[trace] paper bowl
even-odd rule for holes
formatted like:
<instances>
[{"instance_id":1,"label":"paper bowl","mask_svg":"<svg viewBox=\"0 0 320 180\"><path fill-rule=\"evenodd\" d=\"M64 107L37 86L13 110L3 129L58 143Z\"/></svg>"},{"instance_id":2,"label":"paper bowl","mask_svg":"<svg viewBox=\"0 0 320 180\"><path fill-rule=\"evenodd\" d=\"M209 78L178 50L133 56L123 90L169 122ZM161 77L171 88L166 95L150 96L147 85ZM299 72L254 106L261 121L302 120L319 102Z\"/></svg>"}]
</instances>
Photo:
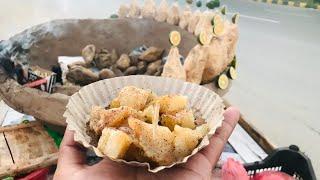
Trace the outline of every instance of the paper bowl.
<instances>
[{"instance_id":1,"label":"paper bowl","mask_svg":"<svg viewBox=\"0 0 320 180\"><path fill-rule=\"evenodd\" d=\"M209 132L192 152L192 154L173 164L168 166L151 167L148 163L144 163L133 161L128 162L124 160L112 159L114 161L135 166L146 166L150 172L156 173L164 169L172 167L177 164L185 163L192 156L209 144L209 139L215 132L218 127L220 127L224 118L223 115L225 106L222 99L214 92L204 87L194 84L175 79L161 77L147 76L127 76L123 77L120 77L99 81L84 87L77 93L72 96L71 97L65 111L64 116L68 125L68 129L74 131L74 140L85 147L94 151L97 156L108 158L101 153L96 147L90 145L91 137L86 132L87 127L86 124L89 120L89 116L92 106L101 106L106 107L112 99L114 99L122 88L126 86L134 86L145 89L149 89L159 95L178 94L183 95L188 97L189 107L199 112L204 120L209 123L210 130Z\"/></svg>"}]
</instances>

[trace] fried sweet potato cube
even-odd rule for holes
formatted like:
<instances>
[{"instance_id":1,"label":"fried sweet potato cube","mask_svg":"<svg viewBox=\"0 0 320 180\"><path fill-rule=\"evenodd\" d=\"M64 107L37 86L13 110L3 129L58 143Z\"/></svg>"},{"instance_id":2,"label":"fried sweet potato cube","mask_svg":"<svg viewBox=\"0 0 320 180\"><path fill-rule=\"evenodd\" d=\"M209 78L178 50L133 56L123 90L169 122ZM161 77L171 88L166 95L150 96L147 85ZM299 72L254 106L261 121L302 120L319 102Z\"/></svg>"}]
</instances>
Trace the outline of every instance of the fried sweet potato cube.
<instances>
[{"instance_id":1,"label":"fried sweet potato cube","mask_svg":"<svg viewBox=\"0 0 320 180\"><path fill-rule=\"evenodd\" d=\"M97 126L100 124L101 119L101 115L104 111L105 113L105 109L99 106L93 106L91 111L90 113L89 126L91 130L93 130L96 134L98 131L98 129L101 129ZM101 131L103 129L102 127Z\"/></svg>"},{"instance_id":2,"label":"fried sweet potato cube","mask_svg":"<svg viewBox=\"0 0 320 180\"><path fill-rule=\"evenodd\" d=\"M174 129L175 125L178 125L182 127L193 129L195 128L195 124L194 119L195 119L193 115L192 111L186 110L182 110L174 115L166 114L162 114L161 117L161 121L160 121L162 125L168 127L172 132Z\"/></svg>"},{"instance_id":3,"label":"fried sweet potato cube","mask_svg":"<svg viewBox=\"0 0 320 180\"><path fill-rule=\"evenodd\" d=\"M162 126L166 126L167 127L172 131L174 130L175 125L178 125L179 124L178 120L175 116L168 114L163 114L162 113L160 122Z\"/></svg>"},{"instance_id":4,"label":"fried sweet potato cube","mask_svg":"<svg viewBox=\"0 0 320 180\"><path fill-rule=\"evenodd\" d=\"M174 152L175 156L177 159L181 159L191 154L191 153L195 148L198 144L200 138L199 138L198 134L194 132L195 131L188 128L184 128L177 125L174 128L174 129L173 133L175 137L174 142Z\"/></svg>"},{"instance_id":5,"label":"fried sweet potato cube","mask_svg":"<svg viewBox=\"0 0 320 180\"><path fill-rule=\"evenodd\" d=\"M161 126L156 126L144 122L134 118L129 118L128 121L129 127L133 130L134 134L134 136L138 141L138 145L142 148L145 153L145 156L156 162L160 165L167 165L172 164L175 160L173 152L174 152L174 147L173 140L174 142L174 137L173 133L169 130L169 128Z\"/></svg>"},{"instance_id":6,"label":"fried sweet potato cube","mask_svg":"<svg viewBox=\"0 0 320 180\"><path fill-rule=\"evenodd\" d=\"M175 156L177 159L181 159L191 154L191 152L195 149L199 142L204 136L208 134L209 130L209 128L208 124L204 124L202 125L195 128L197 129L192 130L188 128L184 128L177 125L174 128L173 134L175 135L174 144L174 148L175 148L174 152Z\"/></svg>"},{"instance_id":7,"label":"fried sweet potato cube","mask_svg":"<svg viewBox=\"0 0 320 180\"><path fill-rule=\"evenodd\" d=\"M98 149L104 154L113 159L120 159L124 157L128 149L132 142L131 137L125 133L119 130L112 129L107 127L102 131L102 135L99 140L98 145Z\"/></svg>"},{"instance_id":8,"label":"fried sweet potato cube","mask_svg":"<svg viewBox=\"0 0 320 180\"><path fill-rule=\"evenodd\" d=\"M118 98L116 98L114 99L110 102L109 108L111 109L114 108L119 108L120 106L120 102Z\"/></svg>"},{"instance_id":9,"label":"fried sweet potato cube","mask_svg":"<svg viewBox=\"0 0 320 180\"><path fill-rule=\"evenodd\" d=\"M142 114L138 111L132 108L126 106L122 106L122 107L111 109L106 110L100 107L93 107L92 111L91 112L89 124L90 128L97 134L99 135L105 127L118 127L122 124L123 124L126 119L130 116L132 116L138 118L142 117Z\"/></svg>"},{"instance_id":10,"label":"fried sweet potato cube","mask_svg":"<svg viewBox=\"0 0 320 180\"><path fill-rule=\"evenodd\" d=\"M209 130L209 125L206 123L201 125L197 127L196 127L195 131L199 138L203 138L206 134L207 135L210 129Z\"/></svg>"},{"instance_id":11,"label":"fried sweet potato cube","mask_svg":"<svg viewBox=\"0 0 320 180\"><path fill-rule=\"evenodd\" d=\"M127 106L137 110L141 110L144 109L145 106L151 93L150 91L145 90L137 88L132 86L127 86L129 87L125 87L120 91L118 96L117 99L120 103L120 106Z\"/></svg>"},{"instance_id":12,"label":"fried sweet potato cube","mask_svg":"<svg viewBox=\"0 0 320 180\"><path fill-rule=\"evenodd\" d=\"M174 116L179 120L180 124L180 126L187 128L194 129L195 127L195 121L194 123L195 119L193 113L191 110L184 110L179 112Z\"/></svg>"},{"instance_id":13,"label":"fried sweet potato cube","mask_svg":"<svg viewBox=\"0 0 320 180\"><path fill-rule=\"evenodd\" d=\"M154 124L157 124L159 120L159 119L160 104L157 102L156 102L151 104L146 108L144 109L143 113L144 119L145 117L146 122Z\"/></svg>"},{"instance_id":14,"label":"fried sweet potato cube","mask_svg":"<svg viewBox=\"0 0 320 180\"><path fill-rule=\"evenodd\" d=\"M187 108L187 98L186 96L176 95L165 95L167 96L162 96L158 98L158 102L160 103L160 113L170 114L175 113L182 110Z\"/></svg>"},{"instance_id":15,"label":"fried sweet potato cube","mask_svg":"<svg viewBox=\"0 0 320 180\"><path fill-rule=\"evenodd\" d=\"M154 114L154 107L155 106L151 105L149 106L143 110L143 115L146 121L146 122L151 123L152 123L153 118Z\"/></svg>"},{"instance_id":16,"label":"fried sweet potato cube","mask_svg":"<svg viewBox=\"0 0 320 180\"><path fill-rule=\"evenodd\" d=\"M153 93L155 92L150 92L150 94L147 100L146 106L147 105L149 105L155 103L156 99L158 98L157 94Z\"/></svg>"}]
</instances>

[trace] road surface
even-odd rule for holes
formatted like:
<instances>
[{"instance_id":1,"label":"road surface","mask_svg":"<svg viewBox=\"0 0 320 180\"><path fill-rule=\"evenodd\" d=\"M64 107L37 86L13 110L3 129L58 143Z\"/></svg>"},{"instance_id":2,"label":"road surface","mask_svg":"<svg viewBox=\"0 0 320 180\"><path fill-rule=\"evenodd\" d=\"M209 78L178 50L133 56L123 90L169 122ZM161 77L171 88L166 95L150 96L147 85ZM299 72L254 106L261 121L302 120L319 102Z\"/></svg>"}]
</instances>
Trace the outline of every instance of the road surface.
<instances>
[{"instance_id":1,"label":"road surface","mask_svg":"<svg viewBox=\"0 0 320 180\"><path fill-rule=\"evenodd\" d=\"M318 68L320 64L320 11L308 9L304 9L253 2L241 0L235 1L224 1L228 6L230 12L239 11L241 15L240 26L240 39L238 52L239 66L239 79L234 82L231 91L226 97L232 104L238 106L246 119L268 138L273 143L278 146L287 146L291 144L296 144L311 157L317 172L320 172L320 123L318 114L320 109L320 72Z\"/></svg>"},{"instance_id":2,"label":"road surface","mask_svg":"<svg viewBox=\"0 0 320 180\"><path fill-rule=\"evenodd\" d=\"M244 0L223 0L221 4L226 4L230 13L237 12L241 13L240 26L240 39L238 52L239 68L239 79L234 81L232 90L226 97L231 103L239 107L244 117L269 139L275 146L287 146L291 144L296 144L310 156L317 171L320 172L320 122L317 116L320 109L320 80L320 72L318 68L320 64L320 11L315 10L294 8L286 6L272 5ZM66 0L32 0L28 1L16 0L0 0L0 39L5 39L33 25L59 18L103 18L115 12L120 3L126 3L130 0L107 1L97 0Z\"/></svg>"}]
</instances>

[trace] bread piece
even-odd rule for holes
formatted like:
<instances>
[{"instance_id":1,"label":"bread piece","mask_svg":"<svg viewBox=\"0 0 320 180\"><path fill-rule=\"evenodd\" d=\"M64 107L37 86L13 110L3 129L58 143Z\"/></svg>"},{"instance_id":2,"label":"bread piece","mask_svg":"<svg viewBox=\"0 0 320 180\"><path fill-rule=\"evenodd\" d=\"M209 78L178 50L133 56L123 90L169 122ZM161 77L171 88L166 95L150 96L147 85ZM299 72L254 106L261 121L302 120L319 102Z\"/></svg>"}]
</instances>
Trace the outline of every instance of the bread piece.
<instances>
[{"instance_id":1,"label":"bread piece","mask_svg":"<svg viewBox=\"0 0 320 180\"><path fill-rule=\"evenodd\" d=\"M218 39L213 39L211 42L210 47L209 45L208 58L203 72L202 79L202 83L207 83L211 82L214 78L223 72L227 66L226 62L228 61L227 47L225 43L222 40Z\"/></svg>"},{"instance_id":2,"label":"bread piece","mask_svg":"<svg viewBox=\"0 0 320 180\"><path fill-rule=\"evenodd\" d=\"M180 60L180 56L178 48L173 46L170 50L168 55L166 63L164 64L163 71L161 75L161 76L166 77L179 79L184 80L186 80L186 73L182 64Z\"/></svg>"},{"instance_id":3,"label":"bread piece","mask_svg":"<svg viewBox=\"0 0 320 180\"><path fill-rule=\"evenodd\" d=\"M130 136L123 132L122 131L109 128L105 128L102 132L102 135L99 140L98 145L98 149L104 154L113 159L120 159L124 157L129 147L132 142Z\"/></svg>"},{"instance_id":4,"label":"bread piece","mask_svg":"<svg viewBox=\"0 0 320 180\"><path fill-rule=\"evenodd\" d=\"M180 15L180 11L179 4L176 2L174 2L168 12L167 21L166 19L167 23L174 25L179 25Z\"/></svg>"},{"instance_id":5,"label":"bread piece","mask_svg":"<svg viewBox=\"0 0 320 180\"><path fill-rule=\"evenodd\" d=\"M162 0L156 11L155 21L156 20L160 22L165 22L168 16L169 6L167 2L167 0Z\"/></svg>"},{"instance_id":6,"label":"bread piece","mask_svg":"<svg viewBox=\"0 0 320 180\"><path fill-rule=\"evenodd\" d=\"M151 124L149 124L134 118L129 118L128 120L129 126L133 131L134 132L134 136L138 141L139 146L144 150L145 154L145 156L156 162L160 165L168 165L172 164L175 160L173 152L174 152L174 147L173 140L174 142L174 137L173 133L169 130L169 128L161 126L156 126L156 128Z\"/></svg>"},{"instance_id":7,"label":"bread piece","mask_svg":"<svg viewBox=\"0 0 320 180\"><path fill-rule=\"evenodd\" d=\"M187 29L189 21L192 15L192 12L190 6L187 6L180 14L180 16L179 27L183 29Z\"/></svg>"},{"instance_id":8,"label":"bread piece","mask_svg":"<svg viewBox=\"0 0 320 180\"><path fill-rule=\"evenodd\" d=\"M137 0L132 0L131 5L130 3L129 9L128 16L134 18L138 18L140 15L140 11L141 11L139 6Z\"/></svg>"},{"instance_id":9,"label":"bread piece","mask_svg":"<svg viewBox=\"0 0 320 180\"><path fill-rule=\"evenodd\" d=\"M192 49L191 50L186 58L184 65L184 68L186 72L187 80L189 82L200 84L202 79L202 75L208 58L207 55L206 51L209 51L209 48L206 46L197 45Z\"/></svg>"},{"instance_id":10,"label":"bread piece","mask_svg":"<svg viewBox=\"0 0 320 180\"><path fill-rule=\"evenodd\" d=\"M200 18L201 14L200 10L196 10L191 16L189 19L188 28L188 32L193 33L194 33L195 30Z\"/></svg>"},{"instance_id":11,"label":"bread piece","mask_svg":"<svg viewBox=\"0 0 320 180\"><path fill-rule=\"evenodd\" d=\"M155 16L156 12L156 5L154 1L155 0L145 0L144 3L143 7L141 9L141 16L144 18L153 18Z\"/></svg>"}]
</instances>

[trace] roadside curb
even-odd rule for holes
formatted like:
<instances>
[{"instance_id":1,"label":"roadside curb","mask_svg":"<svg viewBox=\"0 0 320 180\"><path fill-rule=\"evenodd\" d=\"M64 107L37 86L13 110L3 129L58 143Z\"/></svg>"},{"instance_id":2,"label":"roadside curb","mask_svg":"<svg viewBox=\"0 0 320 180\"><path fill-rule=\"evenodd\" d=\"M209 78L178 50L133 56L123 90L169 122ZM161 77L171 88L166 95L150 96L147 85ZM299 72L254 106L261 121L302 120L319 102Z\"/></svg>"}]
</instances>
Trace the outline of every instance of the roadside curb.
<instances>
[{"instance_id":1,"label":"roadside curb","mask_svg":"<svg viewBox=\"0 0 320 180\"><path fill-rule=\"evenodd\" d=\"M320 4L316 5L311 6L313 7L307 6L309 5L305 2L298 2L291 0L254 0L252 1L260 2L264 3L271 4L286 5L292 7L308 8L312 8L315 9L320 10Z\"/></svg>"}]
</instances>

